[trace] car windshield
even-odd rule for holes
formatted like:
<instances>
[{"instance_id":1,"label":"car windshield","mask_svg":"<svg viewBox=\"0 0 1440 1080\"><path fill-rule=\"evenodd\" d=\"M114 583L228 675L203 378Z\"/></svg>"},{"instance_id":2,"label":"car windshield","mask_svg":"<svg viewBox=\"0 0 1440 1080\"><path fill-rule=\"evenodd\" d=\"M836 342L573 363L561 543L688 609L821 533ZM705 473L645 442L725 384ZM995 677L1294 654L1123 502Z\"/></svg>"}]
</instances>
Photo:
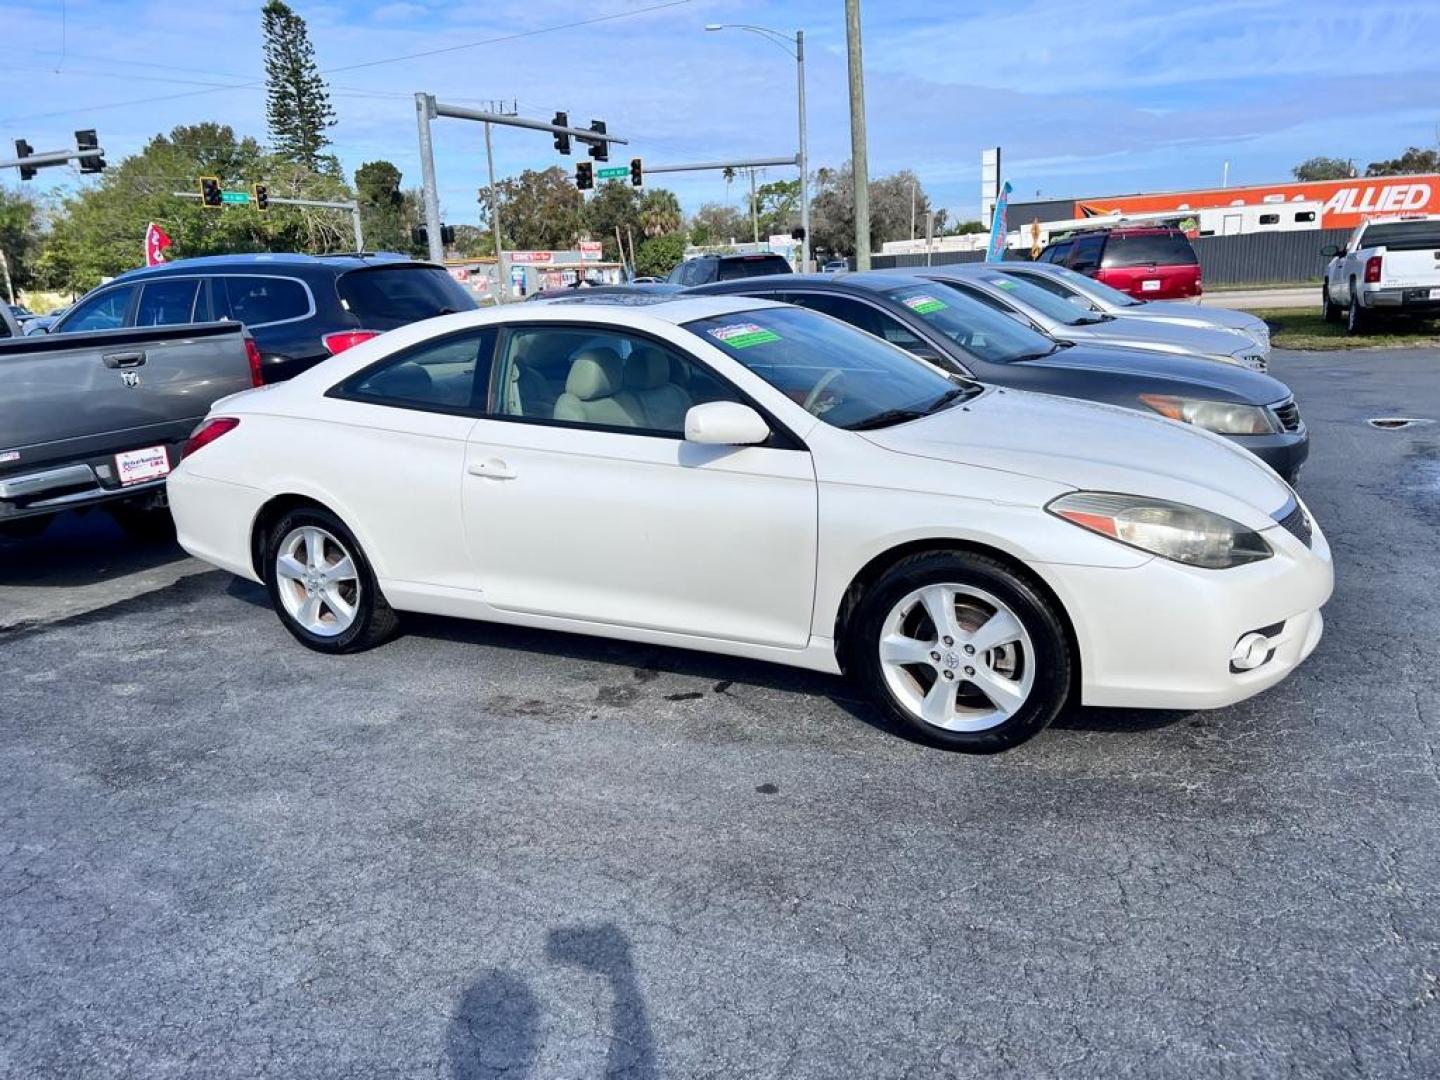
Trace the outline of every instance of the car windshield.
<instances>
[{"instance_id":1,"label":"car windshield","mask_svg":"<svg viewBox=\"0 0 1440 1080\"><path fill-rule=\"evenodd\" d=\"M1050 276L1057 278L1076 292L1098 299L1107 304L1118 307L1140 306L1145 302L1135 298L1100 281L1065 267L1056 265L1052 270L1046 271Z\"/></svg>"},{"instance_id":2,"label":"car windshield","mask_svg":"<svg viewBox=\"0 0 1440 1080\"><path fill-rule=\"evenodd\" d=\"M989 271L977 275L977 280L1022 304L1063 325L1070 326L1088 325L1104 321L1106 317L1094 315L1085 311L1071 301L1064 299L1030 282L1021 280L997 271Z\"/></svg>"},{"instance_id":3,"label":"car windshield","mask_svg":"<svg viewBox=\"0 0 1440 1080\"><path fill-rule=\"evenodd\" d=\"M825 315L797 307L767 307L701 319L685 324L686 329L721 350L821 420L836 427L858 430L905 422L935 412L980 391L980 386L947 377L894 345Z\"/></svg>"},{"instance_id":4,"label":"car windshield","mask_svg":"<svg viewBox=\"0 0 1440 1080\"><path fill-rule=\"evenodd\" d=\"M1035 359L1055 351L1058 346L1052 340L1007 316L939 282L927 282L922 285L904 286L888 290L885 295L902 304L932 327L976 357L992 363L1007 363Z\"/></svg>"}]
</instances>

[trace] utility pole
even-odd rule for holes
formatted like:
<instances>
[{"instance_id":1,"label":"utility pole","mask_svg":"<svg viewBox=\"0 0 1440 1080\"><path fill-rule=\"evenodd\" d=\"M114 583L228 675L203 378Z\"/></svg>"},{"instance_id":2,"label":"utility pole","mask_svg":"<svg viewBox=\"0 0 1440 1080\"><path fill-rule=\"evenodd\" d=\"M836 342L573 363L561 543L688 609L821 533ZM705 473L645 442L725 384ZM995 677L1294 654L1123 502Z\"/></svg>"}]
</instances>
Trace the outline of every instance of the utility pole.
<instances>
[{"instance_id":1,"label":"utility pole","mask_svg":"<svg viewBox=\"0 0 1440 1080\"><path fill-rule=\"evenodd\" d=\"M492 125L487 122L484 126L490 193L490 214L496 261L496 301L502 303L508 302L509 298L510 283L504 260L502 234L499 209L499 195L496 185L491 129Z\"/></svg>"},{"instance_id":2,"label":"utility pole","mask_svg":"<svg viewBox=\"0 0 1440 1080\"><path fill-rule=\"evenodd\" d=\"M0 272L3 272L5 288L9 299L9 303L13 305L16 301L7 258L4 251L0 249Z\"/></svg>"},{"instance_id":3,"label":"utility pole","mask_svg":"<svg viewBox=\"0 0 1440 1080\"><path fill-rule=\"evenodd\" d=\"M871 266L870 237L870 218L868 192L868 163L861 36L860 0L845 0L851 131L853 196L855 216L855 257L857 270L868 270Z\"/></svg>"},{"instance_id":4,"label":"utility pole","mask_svg":"<svg viewBox=\"0 0 1440 1080\"><path fill-rule=\"evenodd\" d=\"M804 234L801 246L801 272L809 272L811 268L810 205L808 181L808 139L805 91L804 36L803 30L797 30L795 38L797 63L799 130L798 162L801 187L801 227Z\"/></svg>"},{"instance_id":5,"label":"utility pole","mask_svg":"<svg viewBox=\"0 0 1440 1080\"><path fill-rule=\"evenodd\" d=\"M913 243L916 237L916 207L917 179L912 177L911 186L910 238Z\"/></svg>"},{"instance_id":6,"label":"utility pole","mask_svg":"<svg viewBox=\"0 0 1440 1080\"><path fill-rule=\"evenodd\" d=\"M435 116L435 99L430 95L418 91L415 96L422 173L423 199L428 255L431 262L443 263L444 255L441 234L441 224L430 123Z\"/></svg>"},{"instance_id":7,"label":"utility pole","mask_svg":"<svg viewBox=\"0 0 1440 1080\"><path fill-rule=\"evenodd\" d=\"M752 223L752 238L754 243L758 245L759 240L758 227L758 209L755 178L755 171L752 167L749 171L750 181L750 200Z\"/></svg>"}]
</instances>

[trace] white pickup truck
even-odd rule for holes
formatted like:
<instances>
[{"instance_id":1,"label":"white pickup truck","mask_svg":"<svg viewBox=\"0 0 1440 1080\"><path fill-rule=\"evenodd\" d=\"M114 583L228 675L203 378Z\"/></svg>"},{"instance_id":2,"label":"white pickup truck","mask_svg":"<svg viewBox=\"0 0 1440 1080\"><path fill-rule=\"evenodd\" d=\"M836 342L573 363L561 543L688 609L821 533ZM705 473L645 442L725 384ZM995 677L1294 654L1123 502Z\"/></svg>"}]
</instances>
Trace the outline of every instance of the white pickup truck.
<instances>
[{"instance_id":1,"label":"white pickup truck","mask_svg":"<svg viewBox=\"0 0 1440 1080\"><path fill-rule=\"evenodd\" d=\"M1440 315L1440 215L1375 218L1357 227L1343 248L1328 244L1320 253L1330 257L1322 290L1322 309L1326 321L1337 322L1344 318L1349 334L1363 334L1379 315L1389 314Z\"/></svg>"}]
</instances>

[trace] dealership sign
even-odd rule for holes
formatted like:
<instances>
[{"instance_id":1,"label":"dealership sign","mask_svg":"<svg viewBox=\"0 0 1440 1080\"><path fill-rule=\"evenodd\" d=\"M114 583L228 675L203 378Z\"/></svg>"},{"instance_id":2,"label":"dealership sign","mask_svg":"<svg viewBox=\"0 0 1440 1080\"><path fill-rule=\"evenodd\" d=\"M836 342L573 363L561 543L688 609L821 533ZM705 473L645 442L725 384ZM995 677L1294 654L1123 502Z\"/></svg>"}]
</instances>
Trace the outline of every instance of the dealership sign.
<instances>
[{"instance_id":1,"label":"dealership sign","mask_svg":"<svg viewBox=\"0 0 1440 1080\"><path fill-rule=\"evenodd\" d=\"M1352 228L1370 217L1397 214L1440 214L1440 174L1375 178L1355 178L1340 180L1229 188L1217 188L1152 195L1138 195L1079 200L1075 204L1075 218L1105 214L1181 211L1312 201L1323 203L1322 228Z\"/></svg>"}]
</instances>

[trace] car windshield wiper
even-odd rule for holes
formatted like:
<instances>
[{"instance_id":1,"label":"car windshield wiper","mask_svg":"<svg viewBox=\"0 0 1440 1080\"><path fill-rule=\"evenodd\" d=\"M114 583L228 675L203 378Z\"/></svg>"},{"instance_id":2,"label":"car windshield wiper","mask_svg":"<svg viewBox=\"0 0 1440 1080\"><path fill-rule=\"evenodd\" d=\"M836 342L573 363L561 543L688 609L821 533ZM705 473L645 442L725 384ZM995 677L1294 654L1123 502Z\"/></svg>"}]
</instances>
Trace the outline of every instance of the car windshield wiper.
<instances>
[{"instance_id":1,"label":"car windshield wiper","mask_svg":"<svg viewBox=\"0 0 1440 1080\"><path fill-rule=\"evenodd\" d=\"M858 431L890 426L922 418L942 410L959 399L971 397L984 389L978 384L955 387L945 392L924 408L899 408L886 410L846 426L847 430Z\"/></svg>"}]
</instances>

